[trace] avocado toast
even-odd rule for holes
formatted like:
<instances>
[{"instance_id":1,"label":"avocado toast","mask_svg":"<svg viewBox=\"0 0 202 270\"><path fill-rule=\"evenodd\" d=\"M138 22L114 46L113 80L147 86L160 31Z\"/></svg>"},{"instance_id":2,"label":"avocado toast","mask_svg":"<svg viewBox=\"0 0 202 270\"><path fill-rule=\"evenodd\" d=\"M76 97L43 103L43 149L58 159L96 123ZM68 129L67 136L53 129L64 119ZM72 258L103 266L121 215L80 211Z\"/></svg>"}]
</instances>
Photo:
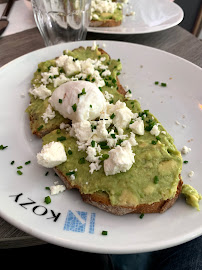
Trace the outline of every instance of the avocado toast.
<instances>
[{"instance_id":1,"label":"avocado toast","mask_svg":"<svg viewBox=\"0 0 202 270\"><path fill-rule=\"evenodd\" d=\"M60 164L53 168L69 189L74 188L78 189L84 201L111 213L121 215L133 212L142 213L163 212L173 205L181 192L182 182L180 175L182 164L182 159L180 153L174 145L172 138L153 115L147 110L142 110L138 101L130 99L130 91L125 92L117 77L121 69L120 60L112 60L107 53L97 47L79 48L72 51L65 51L63 55L71 56L73 65L78 61L78 70L74 68L72 74L62 60L67 57L62 57L40 64L33 80L34 88L40 87L42 81L47 83L45 87L52 92L44 100L32 95L34 89L30 90L31 104L27 110L30 116L32 132L40 137L43 137L43 145L48 145L53 142L59 142L63 145L67 159ZM71 121L59 113L56 107L65 103L65 97L57 99L57 105L53 102L56 89L74 84L74 79L78 84L82 81L80 91L78 95L78 103L73 104L71 115L77 114L79 107L79 102L86 97L88 84L96 84L97 88L105 98L105 112L94 119L89 119L82 122L91 126L87 138L80 138L76 129L78 122ZM96 74L86 68L86 72L82 73L82 65L91 59L96 67ZM53 117L48 118L47 124L44 114L50 104ZM56 86L57 79L62 75L67 78L66 83L63 77L63 84ZM53 66L58 68L54 75L40 74L45 72L54 74ZM87 106L93 109L94 101ZM95 78L94 74L101 76ZM125 112L126 118L121 112ZM33 126L33 117L35 121Z\"/></svg>"},{"instance_id":2,"label":"avocado toast","mask_svg":"<svg viewBox=\"0 0 202 270\"><path fill-rule=\"evenodd\" d=\"M113 27L121 25L123 17L123 11L122 9L123 7L121 3L117 3L110 0L93 0L91 3L91 15L90 26L93 27Z\"/></svg>"}]
</instances>

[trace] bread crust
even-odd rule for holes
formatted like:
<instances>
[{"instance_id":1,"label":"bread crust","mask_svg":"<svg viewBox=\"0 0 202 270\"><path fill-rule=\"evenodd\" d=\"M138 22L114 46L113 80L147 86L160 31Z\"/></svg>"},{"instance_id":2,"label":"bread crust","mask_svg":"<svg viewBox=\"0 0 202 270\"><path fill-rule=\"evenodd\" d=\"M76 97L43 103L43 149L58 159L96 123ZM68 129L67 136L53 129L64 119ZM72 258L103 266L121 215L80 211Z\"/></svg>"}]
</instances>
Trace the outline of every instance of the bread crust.
<instances>
[{"instance_id":1,"label":"bread crust","mask_svg":"<svg viewBox=\"0 0 202 270\"><path fill-rule=\"evenodd\" d=\"M116 21L113 19L109 19L104 21L95 20L91 20L89 26L92 27L113 27L120 26L122 24L122 20L118 21Z\"/></svg>"},{"instance_id":2,"label":"bread crust","mask_svg":"<svg viewBox=\"0 0 202 270\"><path fill-rule=\"evenodd\" d=\"M177 190L174 197L170 199L164 200L150 204L142 204L132 207L130 206L112 205L109 198L108 194L103 192L96 192L92 194L82 194L80 191L80 187L76 185L72 186L70 181L69 178L56 168L54 168L54 170L64 183L67 189L71 189L74 188L78 189L82 198L84 202L92 205L100 209L112 214L117 215L123 215L131 213L140 213L138 214L147 213L163 213L171 207L175 203L179 196L180 195L183 183L182 178L181 180L181 175L179 175L179 180L177 188Z\"/></svg>"}]
</instances>

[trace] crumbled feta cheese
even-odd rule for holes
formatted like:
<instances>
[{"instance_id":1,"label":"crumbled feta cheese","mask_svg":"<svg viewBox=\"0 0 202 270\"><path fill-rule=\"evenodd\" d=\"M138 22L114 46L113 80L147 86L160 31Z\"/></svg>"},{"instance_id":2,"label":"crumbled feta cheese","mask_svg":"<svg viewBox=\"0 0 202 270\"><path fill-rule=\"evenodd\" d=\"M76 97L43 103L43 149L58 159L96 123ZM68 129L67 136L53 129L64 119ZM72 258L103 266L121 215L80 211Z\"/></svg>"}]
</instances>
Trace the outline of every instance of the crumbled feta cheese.
<instances>
[{"instance_id":1,"label":"crumbled feta cheese","mask_svg":"<svg viewBox=\"0 0 202 270\"><path fill-rule=\"evenodd\" d=\"M38 98L44 100L48 97L51 96L52 93L51 90L49 90L46 86L42 84L43 85L38 86L40 87L35 87L34 89L30 89L29 92L30 94L34 95L35 98Z\"/></svg>"},{"instance_id":2,"label":"crumbled feta cheese","mask_svg":"<svg viewBox=\"0 0 202 270\"><path fill-rule=\"evenodd\" d=\"M115 9L118 7L117 4L118 3L112 2L112 0L107 0L109 1L102 0L98 1L96 0L92 0L91 3L91 14L92 12L105 13L114 13ZM121 5L118 6L121 7Z\"/></svg>"},{"instance_id":3,"label":"crumbled feta cheese","mask_svg":"<svg viewBox=\"0 0 202 270\"><path fill-rule=\"evenodd\" d=\"M76 60L74 62L74 58L72 56L68 56L68 57L65 61L63 67L67 76L71 76L77 73L81 72L81 65L80 61Z\"/></svg>"},{"instance_id":4,"label":"crumbled feta cheese","mask_svg":"<svg viewBox=\"0 0 202 270\"><path fill-rule=\"evenodd\" d=\"M56 65L59 67L63 67L65 62L68 58L68 55L62 55L56 59Z\"/></svg>"},{"instance_id":5,"label":"crumbled feta cheese","mask_svg":"<svg viewBox=\"0 0 202 270\"><path fill-rule=\"evenodd\" d=\"M132 152L131 145L128 141L124 147L120 146L118 146L108 152L109 156L109 158L105 160L104 161L104 169L106 176L111 175L113 175L121 172L125 172L131 168L133 163L135 162L134 157L135 154Z\"/></svg>"},{"instance_id":6,"label":"crumbled feta cheese","mask_svg":"<svg viewBox=\"0 0 202 270\"><path fill-rule=\"evenodd\" d=\"M60 76L56 78L53 79L54 87L57 87L66 82L70 80L64 75L66 74L63 73L61 74L60 75Z\"/></svg>"},{"instance_id":7,"label":"crumbled feta cheese","mask_svg":"<svg viewBox=\"0 0 202 270\"><path fill-rule=\"evenodd\" d=\"M91 125L89 121L83 120L85 121L73 123L72 126L72 127L74 130L75 137L81 142L85 142L88 141L88 140L92 135Z\"/></svg>"},{"instance_id":8,"label":"crumbled feta cheese","mask_svg":"<svg viewBox=\"0 0 202 270\"><path fill-rule=\"evenodd\" d=\"M176 120L175 123L178 125L180 125L180 122Z\"/></svg>"},{"instance_id":9,"label":"crumbled feta cheese","mask_svg":"<svg viewBox=\"0 0 202 270\"><path fill-rule=\"evenodd\" d=\"M160 124L155 124L157 125L154 125L150 132L152 135L157 136L160 134L160 130L158 129L158 125Z\"/></svg>"},{"instance_id":10,"label":"crumbled feta cheese","mask_svg":"<svg viewBox=\"0 0 202 270\"><path fill-rule=\"evenodd\" d=\"M114 97L115 96L109 93L110 92L105 91L104 95L106 100L109 101L113 99Z\"/></svg>"},{"instance_id":11,"label":"crumbled feta cheese","mask_svg":"<svg viewBox=\"0 0 202 270\"><path fill-rule=\"evenodd\" d=\"M191 150L192 149L186 146L183 146L182 150L181 151L182 154L188 154Z\"/></svg>"},{"instance_id":12,"label":"crumbled feta cheese","mask_svg":"<svg viewBox=\"0 0 202 270\"><path fill-rule=\"evenodd\" d=\"M60 142L51 142L48 144L44 145L40 153L37 154L37 163L47 168L52 168L59 165L67 160L67 158L63 144Z\"/></svg>"},{"instance_id":13,"label":"crumbled feta cheese","mask_svg":"<svg viewBox=\"0 0 202 270\"><path fill-rule=\"evenodd\" d=\"M125 98L130 99L132 98L132 93L129 91L128 90L125 96Z\"/></svg>"},{"instance_id":14,"label":"crumbled feta cheese","mask_svg":"<svg viewBox=\"0 0 202 270\"><path fill-rule=\"evenodd\" d=\"M134 133L140 135L144 135L144 122L141 117L139 117L133 122L135 123L130 124L129 127Z\"/></svg>"},{"instance_id":15,"label":"crumbled feta cheese","mask_svg":"<svg viewBox=\"0 0 202 270\"><path fill-rule=\"evenodd\" d=\"M48 123L49 118L50 120L54 118L55 116L55 111L53 111L51 105L49 104L46 110L41 117L42 117L45 123Z\"/></svg>"},{"instance_id":16,"label":"crumbled feta cheese","mask_svg":"<svg viewBox=\"0 0 202 270\"><path fill-rule=\"evenodd\" d=\"M189 177L193 177L194 173L194 171L190 171L188 174Z\"/></svg>"},{"instance_id":17,"label":"crumbled feta cheese","mask_svg":"<svg viewBox=\"0 0 202 270\"><path fill-rule=\"evenodd\" d=\"M126 128L129 124L133 115L132 111L127 107L125 102L121 102L118 100L115 105L113 104L109 104L109 111L114 113L115 117L113 119L113 123L117 129L122 129Z\"/></svg>"},{"instance_id":18,"label":"crumbled feta cheese","mask_svg":"<svg viewBox=\"0 0 202 270\"><path fill-rule=\"evenodd\" d=\"M102 71L102 76L106 77L104 76L110 76L111 75L111 71L107 69L103 72Z\"/></svg>"},{"instance_id":19,"label":"crumbled feta cheese","mask_svg":"<svg viewBox=\"0 0 202 270\"><path fill-rule=\"evenodd\" d=\"M99 162L94 162L89 165L90 169L89 171L91 174L95 171L97 171L101 169L102 165L99 164Z\"/></svg>"},{"instance_id":20,"label":"crumbled feta cheese","mask_svg":"<svg viewBox=\"0 0 202 270\"><path fill-rule=\"evenodd\" d=\"M66 190L66 187L63 185L53 185L55 186L50 186L50 189L51 195L55 195Z\"/></svg>"}]
</instances>

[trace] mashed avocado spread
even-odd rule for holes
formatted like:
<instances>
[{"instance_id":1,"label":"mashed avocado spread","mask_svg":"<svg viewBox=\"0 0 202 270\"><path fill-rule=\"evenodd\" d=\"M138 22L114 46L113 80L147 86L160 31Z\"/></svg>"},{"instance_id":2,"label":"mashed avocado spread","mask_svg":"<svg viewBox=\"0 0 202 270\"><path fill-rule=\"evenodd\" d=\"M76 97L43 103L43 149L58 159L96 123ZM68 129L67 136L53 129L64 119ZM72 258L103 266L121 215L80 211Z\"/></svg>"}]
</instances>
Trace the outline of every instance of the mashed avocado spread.
<instances>
[{"instance_id":1,"label":"mashed avocado spread","mask_svg":"<svg viewBox=\"0 0 202 270\"><path fill-rule=\"evenodd\" d=\"M113 96L108 102L114 104L119 100L126 103L126 105L133 113L137 113L142 119L144 123L144 135L135 135L137 145L131 147L135 155L135 161L129 170L113 175L106 176L103 167L103 161L101 161L101 168L93 173L89 172L89 163L86 159L87 155L85 151L78 151L78 147L76 138L71 136L63 129L59 129L60 124L66 120L57 112L55 112L56 116L45 124L42 117L48 105L48 97L44 100L36 98L30 93L31 103L27 110L32 119L34 119L34 125L32 125L32 132L42 126L42 129L48 131L53 125L56 129L43 137L43 145L47 144L53 141L60 141L64 146L67 157L67 161L57 166L64 176L69 176L72 171L74 174L74 179L69 178L72 186L76 188L79 187L81 193L88 194L92 194L96 192L103 192L108 194L110 201L112 205L133 206L140 204L149 204L173 198L176 192L182 167L182 158L180 153L176 148L172 138L154 116L147 110L142 110L138 101L127 99L117 91L117 77L121 68L120 60L111 60L107 54L103 54L97 49L93 50L90 48L80 48L73 51L65 51L64 54L72 56L74 60L99 59L103 58L103 65L107 65L111 75L102 77L103 70L98 68L100 74L106 85L99 88L103 95L106 91ZM56 58L39 64L32 81L33 87L38 87L42 84L41 81L44 72L48 73L51 66L56 67ZM76 77L76 72L72 75L67 76L61 66L58 75L48 78L46 86L52 93L57 87L54 81L63 73L69 80L83 80L83 78ZM157 125L160 132L158 136L152 135L150 131L154 125ZM110 149L102 146L107 144L101 144L101 155L106 156ZM130 135L131 130L128 125L123 131L123 135ZM95 79L90 75L85 80L95 83ZM121 145L121 140L116 143ZM118 132L115 130L115 137Z\"/></svg>"},{"instance_id":2,"label":"mashed avocado spread","mask_svg":"<svg viewBox=\"0 0 202 270\"><path fill-rule=\"evenodd\" d=\"M199 211L200 211L199 204L199 202L202 198L202 196L198 193L196 189L195 189L191 186L186 184L182 186L182 194L185 195L186 199L186 202L190 205L195 208Z\"/></svg>"}]
</instances>

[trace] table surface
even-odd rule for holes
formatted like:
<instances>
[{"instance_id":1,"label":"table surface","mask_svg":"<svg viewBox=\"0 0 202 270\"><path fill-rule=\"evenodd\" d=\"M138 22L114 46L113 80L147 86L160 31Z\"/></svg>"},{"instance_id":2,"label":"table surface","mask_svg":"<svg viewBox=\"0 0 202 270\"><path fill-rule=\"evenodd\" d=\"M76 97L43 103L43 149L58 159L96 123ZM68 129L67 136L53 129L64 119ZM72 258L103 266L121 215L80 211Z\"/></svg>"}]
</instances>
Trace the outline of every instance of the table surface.
<instances>
[{"instance_id":1,"label":"table surface","mask_svg":"<svg viewBox=\"0 0 202 270\"><path fill-rule=\"evenodd\" d=\"M181 57L201 67L202 67L202 42L194 36L179 26L174 27L160 32L147 34L135 35L113 35L90 33L87 34L87 40L115 40L146 45L166 51ZM14 59L32 51L39 49L44 47L44 43L37 28L33 28L19 33L0 38L0 67ZM0 217L0 248L11 248L22 247L45 244L45 242L32 236L31 236L24 232L19 230L2 219Z\"/></svg>"}]
</instances>

